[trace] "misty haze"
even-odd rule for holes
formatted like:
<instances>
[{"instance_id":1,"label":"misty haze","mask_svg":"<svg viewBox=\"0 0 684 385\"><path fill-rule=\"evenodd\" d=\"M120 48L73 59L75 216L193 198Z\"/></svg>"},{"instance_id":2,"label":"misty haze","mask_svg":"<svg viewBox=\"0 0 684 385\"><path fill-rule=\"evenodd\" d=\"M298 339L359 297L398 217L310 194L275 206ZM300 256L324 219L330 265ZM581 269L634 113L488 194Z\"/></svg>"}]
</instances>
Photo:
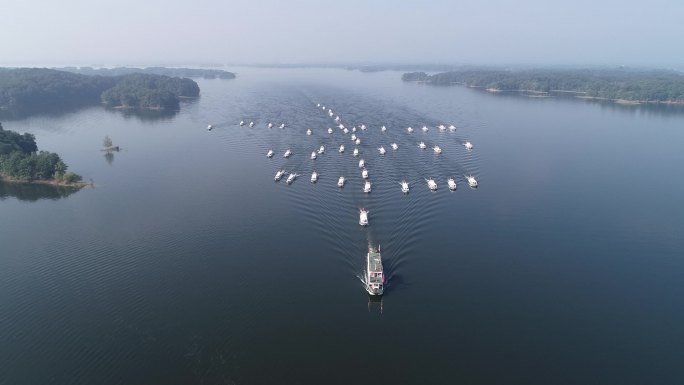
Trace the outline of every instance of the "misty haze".
<instances>
[{"instance_id":1,"label":"misty haze","mask_svg":"<svg viewBox=\"0 0 684 385\"><path fill-rule=\"evenodd\" d=\"M683 2L542 2L365 1L113 2L9 0L2 8L0 82L0 384L678 384L684 376L684 284L684 180L675 172L684 166L684 51L677 46L684 36Z\"/></svg>"}]
</instances>

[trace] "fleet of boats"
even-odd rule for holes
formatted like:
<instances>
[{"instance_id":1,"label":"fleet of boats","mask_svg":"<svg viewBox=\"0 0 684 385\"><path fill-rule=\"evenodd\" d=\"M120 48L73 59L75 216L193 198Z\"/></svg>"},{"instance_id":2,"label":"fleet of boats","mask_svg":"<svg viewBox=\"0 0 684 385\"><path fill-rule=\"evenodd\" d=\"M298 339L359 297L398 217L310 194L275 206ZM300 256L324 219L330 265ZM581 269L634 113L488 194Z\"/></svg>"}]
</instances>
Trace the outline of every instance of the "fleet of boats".
<instances>
[{"instance_id":1,"label":"fleet of boats","mask_svg":"<svg viewBox=\"0 0 684 385\"><path fill-rule=\"evenodd\" d=\"M366 260L367 264L366 269L365 284L367 292L372 296L381 296L384 292L385 278L379 245L377 249L369 245ZM363 181L363 193L370 193L372 184L369 179L369 173L365 161L362 157L358 163ZM287 172L283 169L278 169L273 179L278 183L287 173L286 184L291 185L299 175L295 172ZM362 207L359 211L359 226L369 226L368 211ZM334 121L338 123L338 128L348 135L350 130L340 123L341 118L328 108L327 113L330 117L335 116ZM471 188L478 188L478 182L473 175L463 175ZM424 180L431 191L437 191L437 183L431 176ZM356 126L351 126L351 141L357 145L361 143L360 137L356 135ZM456 127L452 124L447 127L443 123L436 126L440 132L449 131L456 132ZM448 177L447 181L448 189L454 192L457 188L457 183L454 177ZM402 193L408 194L411 186L407 180L401 180L400 184ZM325 146L321 145L318 150L311 152L311 159L314 160L325 152ZM317 183L319 175L314 169L310 179L311 183ZM340 176L337 182L337 187L344 187L346 180L344 176ZM442 149L437 144L432 147L434 154L442 154ZM473 150L472 142L467 141L462 144L468 150ZM288 158L294 153L288 148L282 157ZM377 148L380 155L384 155L386 151L383 145ZM397 152L399 145L395 142L391 142L390 147ZM427 145L422 140L418 144L419 149L426 149ZM272 158L274 154L273 149L268 149L267 158ZM346 147L341 143L338 153L344 153ZM353 156L358 157L360 153L356 146L353 151ZM367 128L366 124L360 124L359 129L364 132ZM425 124L421 129L424 133L428 133L428 128ZM414 130L410 125L406 130L411 134ZM308 128L305 133L310 136L314 133ZM254 121L250 121L248 127L255 127ZM333 128L327 128L328 134L333 134ZM380 130L386 133L387 127L383 125ZM325 111L326 107L318 103L318 107ZM285 122L278 125L281 129L285 128ZM239 125L244 126L246 121L240 120ZM206 128L211 131L213 127L210 123ZM269 122L267 127L272 128L274 124Z\"/></svg>"}]
</instances>

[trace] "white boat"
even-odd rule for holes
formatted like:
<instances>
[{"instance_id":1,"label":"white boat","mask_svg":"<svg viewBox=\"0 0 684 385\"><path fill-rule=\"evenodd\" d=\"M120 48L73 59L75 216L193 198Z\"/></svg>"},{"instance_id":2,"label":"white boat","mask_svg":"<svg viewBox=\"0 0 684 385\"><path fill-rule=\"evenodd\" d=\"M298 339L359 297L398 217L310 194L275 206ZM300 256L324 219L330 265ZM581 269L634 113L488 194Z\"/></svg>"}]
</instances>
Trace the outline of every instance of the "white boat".
<instances>
[{"instance_id":1,"label":"white boat","mask_svg":"<svg viewBox=\"0 0 684 385\"><path fill-rule=\"evenodd\" d=\"M403 179L401 183L400 181L401 189L401 191L404 193L408 193L409 191L409 183L404 180Z\"/></svg>"},{"instance_id":2,"label":"white boat","mask_svg":"<svg viewBox=\"0 0 684 385\"><path fill-rule=\"evenodd\" d=\"M425 143L421 141L422 142L419 142L418 146L420 147L418 148L425 149L426 149L426 147Z\"/></svg>"},{"instance_id":3,"label":"white boat","mask_svg":"<svg viewBox=\"0 0 684 385\"><path fill-rule=\"evenodd\" d=\"M345 183L345 179L342 175L338 180L337 185L339 187L343 187Z\"/></svg>"},{"instance_id":4,"label":"white boat","mask_svg":"<svg viewBox=\"0 0 684 385\"><path fill-rule=\"evenodd\" d=\"M453 191L457 189L457 185L455 179L450 177L449 179L448 177L448 185L449 189Z\"/></svg>"},{"instance_id":5,"label":"white boat","mask_svg":"<svg viewBox=\"0 0 684 385\"><path fill-rule=\"evenodd\" d=\"M343 128L343 132L346 134L350 133L348 132L350 131L346 128Z\"/></svg>"},{"instance_id":6,"label":"white boat","mask_svg":"<svg viewBox=\"0 0 684 385\"><path fill-rule=\"evenodd\" d=\"M340 145L339 152L339 153L343 153L345 149L344 145Z\"/></svg>"},{"instance_id":7,"label":"white boat","mask_svg":"<svg viewBox=\"0 0 684 385\"><path fill-rule=\"evenodd\" d=\"M318 175L316 171L313 171L312 175L311 176L311 181L312 183L316 183L317 181Z\"/></svg>"},{"instance_id":8,"label":"white boat","mask_svg":"<svg viewBox=\"0 0 684 385\"><path fill-rule=\"evenodd\" d=\"M442 151L440 147L436 145L433 148L434 153L437 154L441 154Z\"/></svg>"},{"instance_id":9,"label":"white boat","mask_svg":"<svg viewBox=\"0 0 684 385\"><path fill-rule=\"evenodd\" d=\"M387 127L383 125L381 128L381 131L384 132L385 132L387 128L385 128Z\"/></svg>"},{"instance_id":10,"label":"white boat","mask_svg":"<svg viewBox=\"0 0 684 385\"><path fill-rule=\"evenodd\" d=\"M287 184L292 184L298 175L295 173L290 173L286 181Z\"/></svg>"},{"instance_id":11,"label":"white boat","mask_svg":"<svg viewBox=\"0 0 684 385\"><path fill-rule=\"evenodd\" d=\"M340 117L338 116L336 116L335 121L335 122L339 122L340 121Z\"/></svg>"},{"instance_id":12,"label":"white boat","mask_svg":"<svg viewBox=\"0 0 684 385\"><path fill-rule=\"evenodd\" d=\"M321 104L319 103L317 103L317 107L321 107Z\"/></svg>"},{"instance_id":13,"label":"white boat","mask_svg":"<svg viewBox=\"0 0 684 385\"><path fill-rule=\"evenodd\" d=\"M275 182L276 181L279 181L285 173L285 170L282 169L278 171L277 172L274 177Z\"/></svg>"},{"instance_id":14,"label":"white boat","mask_svg":"<svg viewBox=\"0 0 684 385\"><path fill-rule=\"evenodd\" d=\"M273 127L273 123L269 122L268 124L268 128L272 128Z\"/></svg>"},{"instance_id":15,"label":"white boat","mask_svg":"<svg viewBox=\"0 0 684 385\"><path fill-rule=\"evenodd\" d=\"M340 124L339 123L338 128L343 129L345 128L344 124Z\"/></svg>"},{"instance_id":16,"label":"white boat","mask_svg":"<svg viewBox=\"0 0 684 385\"><path fill-rule=\"evenodd\" d=\"M426 181L430 190L434 191L437 189L437 185L435 181L430 176Z\"/></svg>"},{"instance_id":17,"label":"white boat","mask_svg":"<svg viewBox=\"0 0 684 385\"><path fill-rule=\"evenodd\" d=\"M382 155L383 155L387 152L386 151L383 146L382 146L378 148L379 153Z\"/></svg>"},{"instance_id":18,"label":"white boat","mask_svg":"<svg viewBox=\"0 0 684 385\"><path fill-rule=\"evenodd\" d=\"M468 150L472 150L473 148L473 146L471 142L467 141L464 143L464 147Z\"/></svg>"},{"instance_id":19,"label":"white boat","mask_svg":"<svg viewBox=\"0 0 684 385\"><path fill-rule=\"evenodd\" d=\"M449 130L453 132L454 131L456 131L456 127L452 124L448 127L449 129Z\"/></svg>"},{"instance_id":20,"label":"white boat","mask_svg":"<svg viewBox=\"0 0 684 385\"><path fill-rule=\"evenodd\" d=\"M357 139L356 135L354 134L351 135L351 140L354 141Z\"/></svg>"},{"instance_id":21,"label":"white boat","mask_svg":"<svg viewBox=\"0 0 684 385\"><path fill-rule=\"evenodd\" d=\"M362 178L364 179L368 179L368 173L367 169L364 168L362 171Z\"/></svg>"},{"instance_id":22,"label":"white boat","mask_svg":"<svg viewBox=\"0 0 684 385\"><path fill-rule=\"evenodd\" d=\"M359 155L359 153L358 148L354 148L353 155L354 157L358 157Z\"/></svg>"},{"instance_id":23,"label":"white boat","mask_svg":"<svg viewBox=\"0 0 684 385\"><path fill-rule=\"evenodd\" d=\"M478 183L476 179L476 178L471 175L467 175L466 178L469 186L473 188L474 188L478 187Z\"/></svg>"},{"instance_id":24,"label":"white boat","mask_svg":"<svg viewBox=\"0 0 684 385\"><path fill-rule=\"evenodd\" d=\"M366 125L364 124L363 124L360 126L361 130L365 130L366 129Z\"/></svg>"},{"instance_id":25,"label":"white boat","mask_svg":"<svg viewBox=\"0 0 684 385\"><path fill-rule=\"evenodd\" d=\"M359 224L362 226L367 226L368 224L368 212L363 208L360 209L360 213Z\"/></svg>"},{"instance_id":26,"label":"white boat","mask_svg":"<svg viewBox=\"0 0 684 385\"><path fill-rule=\"evenodd\" d=\"M207 130L210 131L214 128L213 127L210 123L207 127Z\"/></svg>"},{"instance_id":27,"label":"white boat","mask_svg":"<svg viewBox=\"0 0 684 385\"><path fill-rule=\"evenodd\" d=\"M371 191L371 185L370 181L366 181L363 188L363 192L366 193L370 193Z\"/></svg>"},{"instance_id":28,"label":"white boat","mask_svg":"<svg viewBox=\"0 0 684 385\"><path fill-rule=\"evenodd\" d=\"M408 127L407 129L408 133L412 133L414 131L412 127Z\"/></svg>"},{"instance_id":29,"label":"white boat","mask_svg":"<svg viewBox=\"0 0 684 385\"><path fill-rule=\"evenodd\" d=\"M321 107L322 110L325 110L326 108L323 104Z\"/></svg>"},{"instance_id":30,"label":"white boat","mask_svg":"<svg viewBox=\"0 0 684 385\"><path fill-rule=\"evenodd\" d=\"M384 288L385 280L380 251L379 248L376 250L369 246L367 257L366 279L365 280L367 292L372 296L381 296L384 292Z\"/></svg>"},{"instance_id":31,"label":"white boat","mask_svg":"<svg viewBox=\"0 0 684 385\"><path fill-rule=\"evenodd\" d=\"M365 162L364 159L360 159L358 165L359 163L359 168L363 168L365 166Z\"/></svg>"},{"instance_id":32,"label":"white boat","mask_svg":"<svg viewBox=\"0 0 684 385\"><path fill-rule=\"evenodd\" d=\"M445 126L442 124L441 124L437 126L439 130L443 132L444 131L446 131L446 126Z\"/></svg>"},{"instance_id":33,"label":"white boat","mask_svg":"<svg viewBox=\"0 0 684 385\"><path fill-rule=\"evenodd\" d=\"M285 158L289 158L289 157L292 153L293 152L289 149L287 149L283 156Z\"/></svg>"},{"instance_id":34,"label":"white boat","mask_svg":"<svg viewBox=\"0 0 684 385\"><path fill-rule=\"evenodd\" d=\"M391 145L392 149L396 151L398 149L398 145L395 143L391 143Z\"/></svg>"},{"instance_id":35,"label":"white boat","mask_svg":"<svg viewBox=\"0 0 684 385\"><path fill-rule=\"evenodd\" d=\"M280 129L284 129L285 128L285 124L284 123L280 123L282 124L279 126Z\"/></svg>"},{"instance_id":36,"label":"white boat","mask_svg":"<svg viewBox=\"0 0 684 385\"><path fill-rule=\"evenodd\" d=\"M351 132L355 133L356 132L356 128L354 125L351 130Z\"/></svg>"},{"instance_id":37,"label":"white boat","mask_svg":"<svg viewBox=\"0 0 684 385\"><path fill-rule=\"evenodd\" d=\"M249 126L251 129L254 125L254 123L252 120L249 124Z\"/></svg>"},{"instance_id":38,"label":"white boat","mask_svg":"<svg viewBox=\"0 0 684 385\"><path fill-rule=\"evenodd\" d=\"M314 160L317 158L317 155L315 151L313 152L312 152L310 157L313 161Z\"/></svg>"},{"instance_id":39,"label":"white boat","mask_svg":"<svg viewBox=\"0 0 684 385\"><path fill-rule=\"evenodd\" d=\"M307 129L306 133L307 135L311 135L312 133L313 132L309 129Z\"/></svg>"},{"instance_id":40,"label":"white boat","mask_svg":"<svg viewBox=\"0 0 684 385\"><path fill-rule=\"evenodd\" d=\"M325 150L325 147L322 145L319 147L318 154L323 154Z\"/></svg>"},{"instance_id":41,"label":"white boat","mask_svg":"<svg viewBox=\"0 0 684 385\"><path fill-rule=\"evenodd\" d=\"M245 122L244 124L244 121L241 120L239 123L240 126L244 126Z\"/></svg>"},{"instance_id":42,"label":"white boat","mask_svg":"<svg viewBox=\"0 0 684 385\"><path fill-rule=\"evenodd\" d=\"M428 131L428 127L427 126L423 126L422 129L423 132L427 132Z\"/></svg>"},{"instance_id":43,"label":"white boat","mask_svg":"<svg viewBox=\"0 0 684 385\"><path fill-rule=\"evenodd\" d=\"M333 115L334 115L332 111L330 110L329 109L328 114L331 118Z\"/></svg>"},{"instance_id":44,"label":"white boat","mask_svg":"<svg viewBox=\"0 0 684 385\"><path fill-rule=\"evenodd\" d=\"M327 132L330 134L334 133L333 132L332 128L328 128Z\"/></svg>"},{"instance_id":45,"label":"white boat","mask_svg":"<svg viewBox=\"0 0 684 385\"><path fill-rule=\"evenodd\" d=\"M274 154L274 153L272 149L269 149L267 153L267 158L272 158Z\"/></svg>"},{"instance_id":46,"label":"white boat","mask_svg":"<svg viewBox=\"0 0 684 385\"><path fill-rule=\"evenodd\" d=\"M356 145L360 145L361 142L359 138L357 138L355 142Z\"/></svg>"}]
</instances>

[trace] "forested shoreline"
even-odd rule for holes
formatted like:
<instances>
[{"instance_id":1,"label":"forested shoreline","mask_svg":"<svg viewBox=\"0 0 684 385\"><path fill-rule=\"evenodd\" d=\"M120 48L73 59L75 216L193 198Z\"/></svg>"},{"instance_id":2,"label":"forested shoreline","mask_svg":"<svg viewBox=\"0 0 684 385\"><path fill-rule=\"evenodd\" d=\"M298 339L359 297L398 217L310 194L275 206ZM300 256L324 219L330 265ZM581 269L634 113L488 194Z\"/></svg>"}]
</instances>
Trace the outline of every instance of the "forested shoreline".
<instances>
[{"instance_id":1,"label":"forested shoreline","mask_svg":"<svg viewBox=\"0 0 684 385\"><path fill-rule=\"evenodd\" d=\"M584 69L580 70L519 70L515 71L497 70L463 70L446 72L429 75L424 72L405 73L401 79L405 81L417 81L435 85L450 85L454 84L480 88L493 92L524 92L542 94L574 93L579 97L602 99L620 102L651 103L684 104L684 75L678 72L661 70L637 71L617 69L613 70L602 70Z\"/></svg>"},{"instance_id":2,"label":"forested shoreline","mask_svg":"<svg viewBox=\"0 0 684 385\"><path fill-rule=\"evenodd\" d=\"M136 109L171 110L179 108L179 100L184 97L192 98L199 96L200 90L196 82L187 78L171 77L163 75L134 73L125 75L108 76L76 74L69 72L43 68L18 68L14 69L0 68L0 110L27 112L40 112L91 105L100 103L110 107Z\"/></svg>"}]
</instances>

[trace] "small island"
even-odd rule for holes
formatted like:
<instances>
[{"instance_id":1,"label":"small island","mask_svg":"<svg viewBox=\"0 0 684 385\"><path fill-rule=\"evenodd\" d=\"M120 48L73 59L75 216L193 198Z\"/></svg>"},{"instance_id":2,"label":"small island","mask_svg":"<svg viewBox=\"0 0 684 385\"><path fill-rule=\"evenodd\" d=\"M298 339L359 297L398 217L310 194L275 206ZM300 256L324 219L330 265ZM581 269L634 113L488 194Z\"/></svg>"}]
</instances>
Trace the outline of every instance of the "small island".
<instances>
[{"instance_id":1,"label":"small island","mask_svg":"<svg viewBox=\"0 0 684 385\"><path fill-rule=\"evenodd\" d=\"M463 85L474 88L479 88L493 93L506 92L514 92L536 97L551 96L573 96L578 98L604 100L624 104L656 103L661 104L684 105L684 74L675 71L657 70L635 70L624 68L616 69L558 69L514 70L468 69L445 72L429 75L424 72L405 73L401 79L405 81L415 81L433 85Z\"/></svg>"},{"instance_id":2,"label":"small island","mask_svg":"<svg viewBox=\"0 0 684 385\"><path fill-rule=\"evenodd\" d=\"M28 133L20 134L14 131L4 130L0 124L0 182L45 184L79 189L89 184L81 182L82 178L80 175L67 171L68 167L61 159L58 154L45 151L38 151L34 136Z\"/></svg>"}]
</instances>

